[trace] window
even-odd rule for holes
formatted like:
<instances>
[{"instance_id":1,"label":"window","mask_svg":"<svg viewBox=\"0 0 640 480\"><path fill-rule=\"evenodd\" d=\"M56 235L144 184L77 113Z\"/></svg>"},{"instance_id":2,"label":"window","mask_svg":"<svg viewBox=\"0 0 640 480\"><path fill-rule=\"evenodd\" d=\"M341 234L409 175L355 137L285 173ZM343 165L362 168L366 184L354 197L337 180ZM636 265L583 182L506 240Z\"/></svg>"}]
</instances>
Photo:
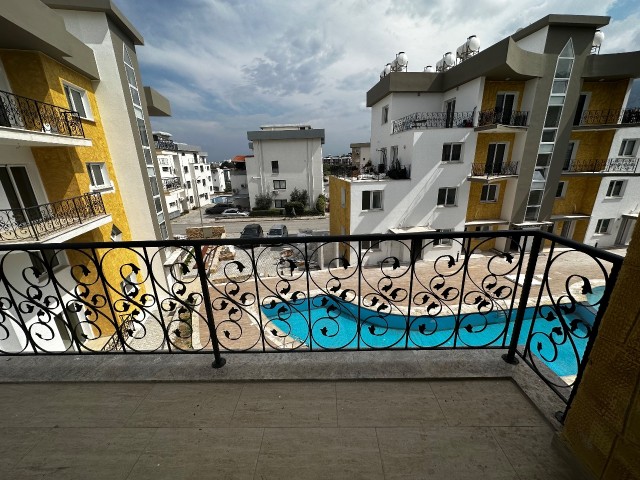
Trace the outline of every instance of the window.
<instances>
[{"instance_id":1,"label":"window","mask_svg":"<svg viewBox=\"0 0 640 480\"><path fill-rule=\"evenodd\" d=\"M382 110L382 124L384 124L388 123L389 106L387 105L388 106L384 106Z\"/></svg>"},{"instance_id":2,"label":"window","mask_svg":"<svg viewBox=\"0 0 640 480\"><path fill-rule=\"evenodd\" d=\"M341 189L341 207L343 207L343 209L346 205L346 189L347 188L343 187Z\"/></svg>"},{"instance_id":3,"label":"window","mask_svg":"<svg viewBox=\"0 0 640 480\"><path fill-rule=\"evenodd\" d=\"M275 180L273 181L274 189L286 189L286 181L284 180Z\"/></svg>"},{"instance_id":4,"label":"window","mask_svg":"<svg viewBox=\"0 0 640 480\"><path fill-rule=\"evenodd\" d=\"M445 104L446 115L445 122L445 128L449 128L453 127L456 101L455 98L446 101Z\"/></svg>"},{"instance_id":5,"label":"window","mask_svg":"<svg viewBox=\"0 0 640 480\"><path fill-rule=\"evenodd\" d=\"M382 190L376 190L372 191L362 191L362 210L380 210L383 208L382 203Z\"/></svg>"},{"instance_id":6,"label":"window","mask_svg":"<svg viewBox=\"0 0 640 480\"><path fill-rule=\"evenodd\" d=\"M276 199L275 201L274 199L274 207L277 208L285 208L285 204L287 203L287 200L280 199Z\"/></svg>"},{"instance_id":7,"label":"window","mask_svg":"<svg viewBox=\"0 0 640 480\"><path fill-rule=\"evenodd\" d=\"M615 180L610 182L607 190L606 197L623 197L623 191L625 182L621 180Z\"/></svg>"},{"instance_id":8,"label":"window","mask_svg":"<svg viewBox=\"0 0 640 480\"><path fill-rule=\"evenodd\" d=\"M189 188L190 190L191 186L191 181L187 181L186 184L187 184L187 188Z\"/></svg>"},{"instance_id":9,"label":"window","mask_svg":"<svg viewBox=\"0 0 640 480\"><path fill-rule=\"evenodd\" d=\"M621 146L619 152L619 156L633 156L635 152L636 140L634 139L624 139L621 144Z\"/></svg>"},{"instance_id":10,"label":"window","mask_svg":"<svg viewBox=\"0 0 640 480\"><path fill-rule=\"evenodd\" d=\"M105 163L101 162L102 163L87 163L87 168L90 179L90 182L92 189L100 189L111 188L111 183L107 172Z\"/></svg>"},{"instance_id":11,"label":"window","mask_svg":"<svg viewBox=\"0 0 640 480\"><path fill-rule=\"evenodd\" d=\"M120 285L121 291L124 296L133 296L137 293L137 289L135 285L136 279L135 274L132 273L121 282Z\"/></svg>"},{"instance_id":12,"label":"window","mask_svg":"<svg viewBox=\"0 0 640 480\"><path fill-rule=\"evenodd\" d=\"M442 151L442 162L459 162L461 159L461 153L462 143L444 143Z\"/></svg>"},{"instance_id":13,"label":"window","mask_svg":"<svg viewBox=\"0 0 640 480\"><path fill-rule=\"evenodd\" d=\"M113 225L111 231L110 236L111 240L115 242L123 240L122 239L122 231L115 225Z\"/></svg>"},{"instance_id":14,"label":"window","mask_svg":"<svg viewBox=\"0 0 640 480\"><path fill-rule=\"evenodd\" d=\"M79 116L83 118L92 119L90 107L87 98L85 90L66 84L64 84L64 90L69 106L70 110L78 112Z\"/></svg>"},{"instance_id":15,"label":"window","mask_svg":"<svg viewBox=\"0 0 640 480\"><path fill-rule=\"evenodd\" d=\"M564 197L566 193L567 186L567 182L565 181L560 181L558 184L557 190L556 191L555 198L564 198Z\"/></svg>"},{"instance_id":16,"label":"window","mask_svg":"<svg viewBox=\"0 0 640 480\"><path fill-rule=\"evenodd\" d=\"M567 153L566 153L563 165L563 170L568 171L566 170L570 170L574 157L576 150L576 142L571 140L568 144Z\"/></svg>"},{"instance_id":17,"label":"window","mask_svg":"<svg viewBox=\"0 0 640 480\"><path fill-rule=\"evenodd\" d=\"M387 150L386 148L382 148L381 150L380 148L380 157L379 168L379 172L382 173L386 171L387 161Z\"/></svg>"},{"instance_id":18,"label":"window","mask_svg":"<svg viewBox=\"0 0 640 480\"><path fill-rule=\"evenodd\" d=\"M609 232L610 222L611 224L611 219L599 219L596 225L595 233L598 234L605 234Z\"/></svg>"},{"instance_id":19,"label":"window","mask_svg":"<svg viewBox=\"0 0 640 480\"><path fill-rule=\"evenodd\" d=\"M485 174L500 174L502 170L503 163L505 159L505 153L507 150L507 143L490 143L488 146L486 163L485 166Z\"/></svg>"},{"instance_id":20,"label":"window","mask_svg":"<svg viewBox=\"0 0 640 480\"><path fill-rule=\"evenodd\" d=\"M480 200L483 202L496 202L498 197L498 185L492 184L484 185L482 187Z\"/></svg>"},{"instance_id":21,"label":"window","mask_svg":"<svg viewBox=\"0 0 640 480\"><path fill-rule=\"evenodd\" d=\"M162 206L161 202L160 197L156 197L155 199L154 197L154 201L156 212L158 213L162 212Z\"/></svg>"},{"instance_id":22,"label":"window","mask_svg":"<svg viewBox=\"0 0 640 480\"><path fill-rule=\"evenodd\" d=\"M381 250L380 246L380 242L375 240L365 240L361 241L361 246L360 250L363 251L368 250L375 251L379 251Z\"/></svg>"},{"instance_id":23,"label":"window","mask_svg":"<svg viewBox=\"0 0 640 480\"><path fill-rule=\"evenodd\" d=\"M475 229L476 232L485 232L492 231L492 229L490 225L479 225L481 226L477 226Z\"/></svg>"},{"instance_id":24,"label":"window","mask_svg":"<svg viewBox=\"0 0 640 480\"><path fill-rule=\"evenodd\" d=\"M47 265L49 265L53 271L60 263L58 256L54 250L44 250L36 252L27 252L30 258L34 271L35 278L40 278L47 274Z\"/></svg>"},{"instance_id":25,"label":"window","mask_svg":"<svg viewBox=\"0 0 640 480\"><path fill-rule=\"evenodd\" d=\"M188 171L188 166L184 166L184 173L188 173L189 169Z\"/></svg>"},{"instance_id":26,"label":"window","mask_svg":"<svg viewBox=\"0 0 640 480\"><path fill-rule=\"evenodd\" d=\"M194 202L194 198L193 196L189 196L189 202L192 203Z\"/></svg>"},{"instance_id":27,"label":"window","mask_svg":"<svg viewBox=\"0 0 640 480\"><path fill-rule=\"evenodd\" d=\"M434 239L434 241L433 245L436 246L451 246L454 239L450 238L440 238L438 239ZM452 229L437 229L436 232L451 232L454 230Z\"/></svg>"},{"instance_id":28,"label":"window","mask_svg":"<svg viewBox=\"0 0 640 480\"><path fill-rule=\"evenodd\" d=\"M398 160L398 146L396 145L397 146L392 146L391 149L390 154L391 152L391 157L392 165L394 164L392 163Z\"/></svg>"},{"instance_id":29,"label":"window","mask_svg":"<svg viewBox=\"0 0 640 480\"><path fill-rule=\"evenodd\" d=\"M438 194L437 205L442 206L455 206L456 202L457 188L455 187L447 187L438 189Z\"/></svg>"},{"instance_id":30,"label":"window","mask_svg":"<svg viewBox=\"0 0 640 480\"><path fill-rule=\"evenodd\" d=\"M279 162L277 161L272 161L271 163L272 173L274 174L278 174L279 172Z\"/></svg>"},{"instance_id":31,"label":"window","mask_svg":"<svg viewBox=\"0 0 640 480\"><path fill-rule=\"evenodd\" d=\"M169 167L162 167L162 171L165 172L169 172Z\"/></svg>"}]
</instances>

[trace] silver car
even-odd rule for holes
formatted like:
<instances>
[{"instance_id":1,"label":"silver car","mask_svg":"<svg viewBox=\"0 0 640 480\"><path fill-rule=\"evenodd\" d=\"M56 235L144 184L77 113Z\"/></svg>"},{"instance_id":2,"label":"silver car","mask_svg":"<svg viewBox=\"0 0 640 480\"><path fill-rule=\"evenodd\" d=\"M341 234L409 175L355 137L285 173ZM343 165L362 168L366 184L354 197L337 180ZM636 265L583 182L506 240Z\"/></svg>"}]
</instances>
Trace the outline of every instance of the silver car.
<instances>
[{"instance_id":1,"label":"silver car","mask_svg":"<svg viewBox=\"0 0 640 480\"><path fill-rule=\"evenodd\" d=\"M250 213L241 211L235 208L230 208L232 209L227 209L223 211L221 215L223 216L232 217L248 217Z\"/></svg>"}]
</instances>

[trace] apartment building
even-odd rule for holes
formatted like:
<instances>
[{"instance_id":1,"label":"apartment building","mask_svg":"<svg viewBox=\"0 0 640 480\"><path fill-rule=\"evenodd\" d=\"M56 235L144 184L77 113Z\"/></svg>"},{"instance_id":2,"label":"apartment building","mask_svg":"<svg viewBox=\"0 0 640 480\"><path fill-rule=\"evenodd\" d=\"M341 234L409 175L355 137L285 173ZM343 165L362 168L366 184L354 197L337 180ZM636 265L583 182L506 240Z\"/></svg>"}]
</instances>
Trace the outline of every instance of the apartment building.
<instances>
[{"instance_id":1,"label":"apartment building","mask_svg":"<svg viewBox=\"0 0 640 480\"><path fill-rule=\"evenodd\" d=\"M550 14L480 52L477 39L473 36L458 49L456 58L448 51L438 63L437 71L407 72L404 53L392 71L384 71L378 83L367 92L367 104L371 109L371 152L375 174L342 179L331 178L331 233L372 233L546 228L575 241L601 246L627 242L638 212L638 195L634 189L640 172L637 158L639 110L625 108L633 80L640 75L640 52L598 54L603 35L599 29L607 25L610 17ZM421 253L424 259L460 252L459 242L428 242ZM390 252L381 245L364 245L372 261L378 261L390 253L406 256L408 252ZM478 248L508 250L518 246L486 240Z\"/></svg>"},{"instance_id":2,"label":"apartment building","mask_svg":"<svg viewBox=\"0 0 640 480\"><path fill-rule=\"evenodd\" d=\"M170 220L181 215L183 212L188 210L188 206L186 202L185 183L181 174L182 170L178 164L178 156L177 154L178 146L171 138L171 134L166 132L153 132L153 137L156 155L160 171L162 189L167 207L167 215Z\"/></svg>"},{"instance_id":3,"label":"apartment building","mask_svg":"<svg viewBox=\"0 0 640 480\"><path fill-rule=\"evenodd\" d=\"M310 207L314 206L318 196L323 193L322 148L325 137L324 129L312 129L310 125L299 125L269 125L260 127L260 131L249 131L247 134L254 156L246 161L247 186L250 204L253 209L256 195L273 195L274 208L283 208L295 188L308 191Z\"/></svg>"},{"instance_id":4,"label":"apartment building","mask_svg":"<svg viewBox=\"0 0 640 480\"><path fill-rule=\"evenodd\" d=\"M155 205L147 166L149 138L146 134L147 108L143 95L136 97L139 74L133 57L134 45L142 45L142 39L126 19L110 2L89 0L79 7L73 2L48 2L26 0L0 4L0 192L0 242L20 244L19 249L2 257L2 269L9 282L1 287L2 294L22 298L32 294L46 296L55 289L64 292L64 304L44 304L39 311L5 311L3 326L16 332L0 347L6 351L21 351L28 335L46 350L68 350L76 342L107 336L114 330L106 304L97 300L109 297L113 305L131 293L142 294L146 291L145 272L139 257L132 251L102 250L105 278L99 282L90 280L94 259L84 250L58 251L47 258L23 248L24 244L73 242L86 243L160 238L162 234ZM151 267L158 279L165 279L162 252L155 257ZM92 307L79 308L78 298L95 298ZM168 101L154 91L154 96L168 108ZM48 278L51 272L56 272L56 284ZM9 293L9 283L17 288Z\"/></svg>"},{"instance_id":5,"label":"apartment building","mask_svg":"<svg viewBox=\"0 0 640 480\"><path fill-rule=\"evenodd\" d=\"M352 149L351 156L352 162L358 169L361 173L363 167L368 164L371 160L370 149L370 142L361 142L359 143L351 143L350 145L351 151Z\"/></svg>"}]
</instances>

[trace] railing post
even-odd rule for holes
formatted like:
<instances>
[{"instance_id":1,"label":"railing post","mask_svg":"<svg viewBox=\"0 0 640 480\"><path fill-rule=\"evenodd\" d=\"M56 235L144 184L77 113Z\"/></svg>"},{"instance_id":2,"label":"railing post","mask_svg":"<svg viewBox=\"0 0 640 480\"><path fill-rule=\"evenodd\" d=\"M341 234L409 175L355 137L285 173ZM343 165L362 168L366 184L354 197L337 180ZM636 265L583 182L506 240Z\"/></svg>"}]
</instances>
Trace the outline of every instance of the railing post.
<instances>
[{"instance_id":1,"label":"railing post","mask_svg":"<svg viewBox=\"0 0 640 480\"><path fill-rule=\"evenodd\" d=\"M62 112L58 111L58 115L62 114L64 118L66 126L67 126L67 131L69 136L73 136L71 126L69 122L69 117L70 113L68 112Z\"/></svg>"},{"instance_id":2,"label":"railing post","mask_svg":"<svg viewBox=\"0 0 640 480\"><path fill-rule=\"evenodd\" d=\"M506 363L517 364L516 352L519 338L527 306L527 301L529 296L541 245L542 238L540 232L535 232L530 251L528 262L517 311L508 352L502 356Z\"/></svg>"},{"instance_id":3,"label":"railing post","mask_svg":"<svg viewBox=\"0 0 640 480\"><path fill-rule=\"evenodd\" d=\"M78 198L76 197L74 198L73 199L73 203L74 207L76 210L77 217L80 224L82 223L82 219L80 214L80 210L78 207L77 202Z\"/></svg>"},{"instance_id":4,"label":"railing post","mask_svg":"<svg viewBox=\"0 0 640 480\"><path fill-rule=\"evenodd\" d=\"M212 367L217 369L223 367L227 361L221 355L214 320L213 312L209 292L206 269L202 255L202 245L194 245L194 256L196 260L197 269L200 280L207 321L209 328L214 354L214 360L212 363Z\"/></svg>"}]
</instances>

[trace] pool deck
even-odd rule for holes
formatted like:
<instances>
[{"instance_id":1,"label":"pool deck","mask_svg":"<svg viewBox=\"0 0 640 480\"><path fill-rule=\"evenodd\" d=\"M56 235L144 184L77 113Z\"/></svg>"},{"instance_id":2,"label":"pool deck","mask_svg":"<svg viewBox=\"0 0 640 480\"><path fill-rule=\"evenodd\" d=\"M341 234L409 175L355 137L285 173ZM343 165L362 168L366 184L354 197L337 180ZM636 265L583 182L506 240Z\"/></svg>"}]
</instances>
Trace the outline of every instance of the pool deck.
<instances>
[{"instance_id":1,"label":"pool deck","mask_svg":"<svg viewBox=\"0 0 640 480\"><path fill-rule=\"evenodd\" d=\"M34 357L0 357L0 401L4 410L0 418L1 478L94 479L295 479L408 479L565 479L584 478L558 445L552 411L561 405L525 365L508 365L500 359L500 351L377 352L229 355L224 369L210 369L210 355L150 355Z\"/></svg>"}]
</instances>

